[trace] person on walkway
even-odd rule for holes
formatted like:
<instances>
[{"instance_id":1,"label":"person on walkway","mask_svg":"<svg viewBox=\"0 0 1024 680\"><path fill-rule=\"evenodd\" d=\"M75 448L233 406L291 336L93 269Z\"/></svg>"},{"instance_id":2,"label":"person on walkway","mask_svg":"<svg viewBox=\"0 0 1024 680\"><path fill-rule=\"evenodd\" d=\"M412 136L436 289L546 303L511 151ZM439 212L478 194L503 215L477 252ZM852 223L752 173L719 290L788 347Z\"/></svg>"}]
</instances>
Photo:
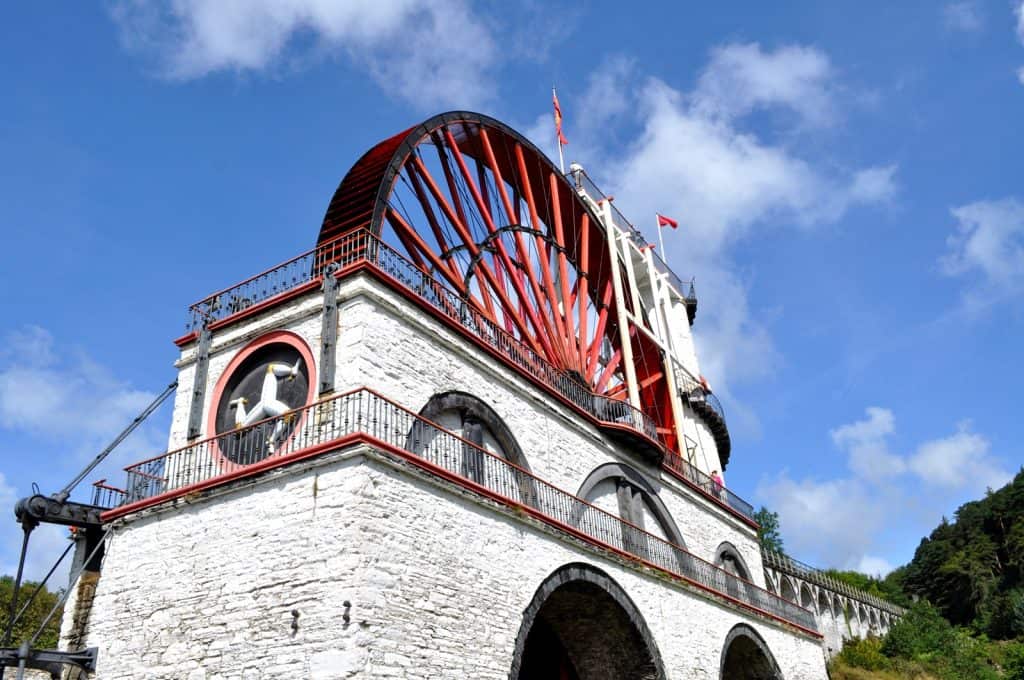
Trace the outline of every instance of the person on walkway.
<instances>
[{"instance_id":1,"label":"person on walkway","mask_svg":"<svg viewBox=\"0 0 1024 680\"><path fill-rule=\"evenodd\" d=\"M720 475L718 469L711 472L712 488L712 493L716 498L721 499L724 485L723 479Z\"/></svg>"}]
</instances>

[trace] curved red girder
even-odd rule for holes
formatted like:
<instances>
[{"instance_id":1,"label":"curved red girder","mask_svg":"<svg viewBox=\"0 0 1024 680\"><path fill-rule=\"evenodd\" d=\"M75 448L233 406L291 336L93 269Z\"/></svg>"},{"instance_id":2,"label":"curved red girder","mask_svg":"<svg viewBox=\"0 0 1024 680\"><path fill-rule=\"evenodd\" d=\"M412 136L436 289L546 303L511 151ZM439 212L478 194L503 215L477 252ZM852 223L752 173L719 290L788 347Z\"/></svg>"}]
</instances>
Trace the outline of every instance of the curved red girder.
<instances>
[{"instance_id":1,"label":"curved red girder","mask_svg":"<svg viewBox=\"0 0 1024 680\"><path fill-rule=\"evenodd\" d=\"M571 371L594 392L625 399L619 320L612 298L611 257L602 223L555 167L534 145L501 122L476 113L454 112L437 116L380 142L361 157L340 183L327 209L318 240L320 244L354 230L367 229L407 255L411 262L463 296L482 316L499 325L558 368ZM669 387L662 373L659 349L645 334L628 328L643 410L654 419L663 441L678 452L669 403Z\"/></svg>"}]
</instances>

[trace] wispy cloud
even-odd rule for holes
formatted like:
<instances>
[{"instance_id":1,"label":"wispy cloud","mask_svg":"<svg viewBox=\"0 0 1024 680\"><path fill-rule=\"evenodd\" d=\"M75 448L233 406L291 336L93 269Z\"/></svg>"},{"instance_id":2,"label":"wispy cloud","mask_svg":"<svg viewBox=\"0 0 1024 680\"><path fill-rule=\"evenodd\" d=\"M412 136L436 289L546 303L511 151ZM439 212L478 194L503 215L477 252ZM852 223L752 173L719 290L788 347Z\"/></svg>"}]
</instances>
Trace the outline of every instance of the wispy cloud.
<instances>
[{"instance_id":1,"label":"wispy cloud","mask_svg":"<svg viewBox=\"0 0 1024 680\"><path fill-rule=\"evenodd\" d=\"M683 276L696 275L702 302L701 322L695 329L701 350L702 366L735 415L733 424L756 431L756 416L732 397L732 384L769 375L781 360L767 328L753 320L748 309L747 284L729 258L733 245L771 229L793 226L806 230L838 221L856 206L884 204L897 194L897 167L889 163L843 170L830 159L801 154L787 144L796 136L809 137L839 121L844 89L826 53L812 47L793 45L771 50L754 43L724 45L713 49L692 90L685 92L640 72L638 65L625 57L610 58L590 75L587 89L580 99L563 101L569 127L572 158L594 163L599 183L616 196L619 207L646 229L644 218L657 211L680 218L681 228L666 245L671 263ZM776 131L754 130L753 115L766 110L775 114ZM543 116L534 123L542 144L551 136L550 116ZM615 139L619 152L608 151L609 131L633 130L629 136ZM588 147L586 139L604 139L604 148Z\"/></svg>"},{"instance_id":2,"label":"wispy cloud","mask_svg":"<svg viewBox=\"0 0 1024 680\"><path fill-rule=\"evenodd\" d=\"M386 92L428 109L457 102L463 105L476 105L490 98L486 75L497 61L498 49L491 31L462 0L400 0L396 2L312 0L169 0L148 3L143 0L118 0L111 5L111 13L119 27L122 41L126 48L154 59L160 72L168 78L188 80L219 72L254 73L292 68L328 57L342 56L367 71Z\"/></svg>"},{"instance_id":3,"label":"wispy cloud","mask_svg":"<svg viewBox=\"0 0 1024 680\"><path fill-rule=\"evenodd\" d=\"M946 275L962 277L967 281L964 293L964 302L970 311L980 311L1011 298L1018 298L1024 291L1024 204L1014 198L975 202L955 208L951 211L958 224L947 240L948 251L939 261L940 268Z\"/></svg>"},{"instance_id":4,"label":"wispy cloud","mask_svg":"<svg viewBox=\"0 0 1024 680\"><path fill-rule=\"evenodd\" d=\"M68 544L69 533L67 528L49 524L41 524L32 533L25 563L24 576L26 580L39 581L46 576ZM0 574L13 576L17 570L23 536L22 527L13 520L13 515L5 514L0 524ZM9 484L4 474L0 471L0 508L9 512L18 500L27 494ZM66 587L71 560L70 554L63 561L58 569L46 584L51 591Z\"/></svg>"},{"instance_id":5,"label":"wispy cloud","mask_svg":"<svg viewBox=\"0 0 1024 680\"><path fill-rule=\"evenodd\" d=\"M48 331L37 326L26 326L5 334L0 355L0 429L34 442L41 450L54 449L60 452L54 467L77 468L90 459L135 418L155 397L154 393L136 388L76 348L58 343ZM118 470L127 457L145 457L159 452L165 446L167 433L163 426L151 421L135 432L101 470Z\"/></svg>"},{"instance_id":6,"label":"wispy cloud","mask_svg":"<svg viewBox=\"0 0 1024 680\"><path fill-rule=\"evenodd\" d=\"M988 488L999 488L1012 478L1004 463L992 454L987 437L971 431L969 422L960 422L951 435L923 441L906 454L893 451L891 441L896 432L896 419L891 409L869 406L864 419L841 425L830 432L833 443L845 455L849 474L823 479L804 477L795 480L787 471L761 481L755 494L779 514L787 546L795 555L805 555L825 565L884 574L893 566L875 554L885 532L919 525L922 532L929 530L948 509L950 493L973 498Z\"/></svg>"},{"instance_id":7,"label":"wispy cloud","mask_svg":"<svg viewBox=\"0 0 1024 680\"><path fill-rule=\"evenodd\" d=\"M984 28L984 16L978 2L969 0L955 2L948 3L942 7L942 17L945 27L950 30L966 33L978 33Z\"/></svg>"}]
</instances>

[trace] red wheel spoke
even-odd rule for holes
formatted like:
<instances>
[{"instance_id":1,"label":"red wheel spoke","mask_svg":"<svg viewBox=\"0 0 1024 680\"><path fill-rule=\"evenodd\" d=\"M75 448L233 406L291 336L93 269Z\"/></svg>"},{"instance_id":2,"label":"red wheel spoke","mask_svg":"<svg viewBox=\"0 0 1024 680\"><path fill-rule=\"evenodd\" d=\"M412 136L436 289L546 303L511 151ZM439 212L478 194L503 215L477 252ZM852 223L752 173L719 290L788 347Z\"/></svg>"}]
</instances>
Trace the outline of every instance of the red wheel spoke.
<instances>
[{"instance_id":1,"label":"red wheel spoke","mask_svg":"<svg viewBox=\"0 0 1024 680\"><path fill-rule=\"evenodd\" d=\"M597 383L596 388L597 393L603 392L613 374L615 373L621 360L621 350L616 349L605 368L600 378Z\"/></svg>"},{"instance_id":2,"label":"red wheel spoke","mask_svg":"<svg viewBox=\"0 0 1024 680\"><path fill-rule=\"evenodd\" d=\"M587 370L585 374L588 380L592 380L597 370L600 347L605 335L607 321L610 310L610 304L613 292L613 287L611 281L607 281L604 293L602 297L594 339L590 348L587 365Z\"/></svg>"},{"instance_id":3,"label":"red wheel spoke","mask_svg":"<svg viewBox=\"0 0 1024 680\"><path fill-rule=\"evenodd\" d=\"M456 141L450 130L446 129L444 133L447 142L472 197L476 203L486 227L491 235L497 231L489 210L465 163ZM500 299L505 307L507 313L511 315L516 325L522 329L525 335L525 323L520 316L518 309L507 299L507 290L496 289ZM542 343L545 347L549 357L552 353L552 349L543 331L543 324L537 319L535 311L530 307L526 307L527 316ZM503 242L499 238L495 240L497 252L506 270L510 272L516 269L513 265ZM528 300L527 296L516 277L511 277L511 281L520 300Z\"/></svg>"},{"instance_id":4,"label":"red wheel spoke","mask_svg":"<svg viewBox=\"0 0 1024 680\"><path fill-rule=\"evenodd\" d=\"M414 165L409 165L407 169L407 175L421 206L441 253L446 253L451 250L435 213ZM445 267L452 275L459 276L452 262L447 262Z\"/></svg>"},{"instance_id":5,"label":"red wheel spoke","mask_svg":"<svg viewBox=\"0 0 1024 680\"><path fill-rule=\"evenodd\" d=\"M565 316L567 320L571 319L573 308L569 301L568 274L568 266L565 255L566 244L562 222L561 209L558 188L558 178L552 171L549 175L550 198L552 205L552 210L556 242L558 246L557 254L559 271L562 302L562 307L559 314ZM579 358L577 354L577 364L579 364Z\"/></svg>"}]
</instances>

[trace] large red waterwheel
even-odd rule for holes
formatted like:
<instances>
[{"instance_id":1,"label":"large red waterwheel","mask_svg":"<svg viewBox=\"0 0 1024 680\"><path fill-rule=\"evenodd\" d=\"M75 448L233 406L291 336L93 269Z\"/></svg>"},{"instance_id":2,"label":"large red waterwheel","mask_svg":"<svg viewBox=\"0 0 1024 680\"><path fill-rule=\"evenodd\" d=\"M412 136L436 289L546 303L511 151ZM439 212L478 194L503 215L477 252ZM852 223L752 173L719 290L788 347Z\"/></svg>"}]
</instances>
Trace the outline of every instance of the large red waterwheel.
<instances>
[{"instance_id":1,"label":"large red waterwheel","mask_svg":"<svg viewBox=\"0 0 1024 680\"><path fill-rule=\"evenodd\" d=\"M383 141L366 153L346 175L330 202L319 236L320 244L359 229L368 229L430 276L452 290L483 316L593 393L625 401L628 396L619 323L633 323L619 318L613 298L612 266L623 267L612 259L605 229L597 215L541 151L507 125L477 113L455 112L439 115ZM659 443L678 451L659 350L642 332L628 327L642 410L654 423ZM642 310L632 310L628 288L624 297L629 313L643 319ZM623 272L622 286L629 286Z\"/></svg>"}]
</instances>

